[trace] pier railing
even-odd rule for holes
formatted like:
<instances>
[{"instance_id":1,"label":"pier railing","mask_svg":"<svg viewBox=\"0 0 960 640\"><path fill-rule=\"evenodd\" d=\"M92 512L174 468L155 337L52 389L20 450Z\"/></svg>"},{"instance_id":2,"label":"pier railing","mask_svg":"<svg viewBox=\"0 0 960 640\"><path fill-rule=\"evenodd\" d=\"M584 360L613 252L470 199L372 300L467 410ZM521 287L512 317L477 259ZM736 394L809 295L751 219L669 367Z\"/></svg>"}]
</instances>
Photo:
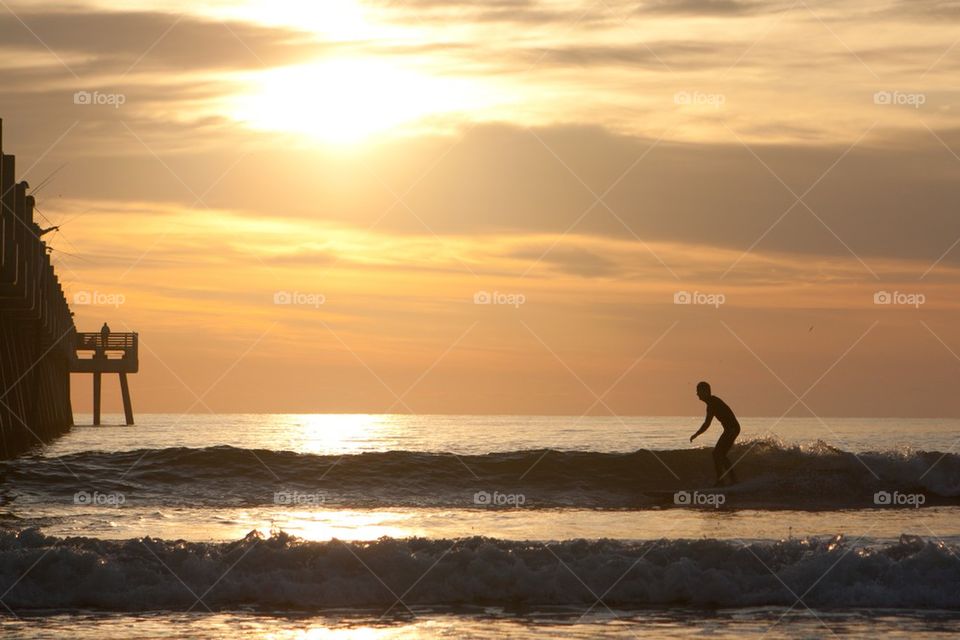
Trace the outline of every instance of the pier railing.
<instances>
[{"instance_id":1,"label":"pier railing","mask_svg":"<svg viewBox=\"0 0 960 640\"><path fill-rule=\"evenodd\" d=\"M98 332L81 333L77 332L74 348L76 357L71 368L73 372L84 373L136 373L138 369L138 334L134 332L130 333L116 333L102 334Z\"/></svg>"},{"instance_id":2,"label":"pier railing","mask_svg":"<svg viewBox=\"0 0 960 640\"><path fill-rule=\"evenodd\" d=\"M119 333L111 332L108 334L103 334L99 332L76 333L76 351L87 350L93 351L105 349L109 351L128 351L137 349L137 340L138 334L134 332L128 333Z\"/></svg>"}]
</instances>

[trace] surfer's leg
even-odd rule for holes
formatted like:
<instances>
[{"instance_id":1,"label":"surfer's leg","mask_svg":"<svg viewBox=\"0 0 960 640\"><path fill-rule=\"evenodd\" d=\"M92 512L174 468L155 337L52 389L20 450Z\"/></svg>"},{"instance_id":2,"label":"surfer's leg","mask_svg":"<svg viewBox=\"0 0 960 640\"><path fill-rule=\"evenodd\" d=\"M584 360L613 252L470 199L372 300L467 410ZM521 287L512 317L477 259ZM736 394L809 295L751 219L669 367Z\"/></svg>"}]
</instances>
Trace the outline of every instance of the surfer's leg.
<instances>
[{"instance_id":1,"label":"surfer's leg","mask_svg":"<svg viewBox=\"0 0 960 640\"><path fill-rule=\"evenodd\" d=\"M737 480L727 456L730 449L736 436L725 432L718 441L713 453L718 485L722 485L726 483L732 484L736 484Z\"/></svg>"},{"instance_id":2,"label":"surfer's leg","mask_svg":"<svg viewBox=\"0 0 960 640\"><path fill-rule=\"evenodd\" d=\"M729 460L725 455L724 457L725 467L726 467L725 471L726 475L729 480L730 484L737 484L738 480L732 465Z\"/></svg>"},{"instance_id":3,"label":"surfer's leg","mask_svg":"<svg viewBox=\"0 0 960 640\"><path fill-rule=\"evenodd\" d=\"M716 486L721 486L723 481L723 476L724 470L722 462L722 455L720 452L720 445L718 441L712 453L715 468L716 478Z\"/></svg>"},{"instance_id":4,"label":"surfer's leg","mask_svg":"<svg viewBox=\"0 0 960 640\"><path fill-rule=\"evenodd\" d=\"M736 432L732 433L727 447L724 453L724 459L726 463L727 473L732 484L737 484L738 480L736 475L727 455L728 454L740 432L739 427Z\"/></svg>"}]
</instances>

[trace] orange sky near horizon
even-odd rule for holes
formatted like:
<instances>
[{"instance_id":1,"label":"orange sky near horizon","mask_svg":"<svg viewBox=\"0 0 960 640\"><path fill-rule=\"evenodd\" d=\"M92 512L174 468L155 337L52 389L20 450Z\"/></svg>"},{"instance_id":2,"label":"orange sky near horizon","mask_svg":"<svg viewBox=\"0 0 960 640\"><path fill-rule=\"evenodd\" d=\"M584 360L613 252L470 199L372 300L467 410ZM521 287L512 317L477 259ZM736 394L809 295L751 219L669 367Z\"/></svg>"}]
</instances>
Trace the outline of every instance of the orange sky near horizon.
<instances>
[{"instance_id":1,"label":"orange sky near horizon","mask_svg":"<svg viewBox=\"0 0 960 640\"><path fill-rule=\"evenodd\" d=\"M133 0L128 2L16 2L0 8L0 115L4 120L4 151L18 156L18 172L34 186L41 215L63 230L48 237L61 281L73 303L79 330L139 330L142 370L130 381L137 412L337 412L691 415L702 412L692 387L705 378L744 415L960 417L953 392L960 375L960 92L952 81L960 66L956 6L943 2L552 1L374 0L203 2ZM74 378L74 410L90 411L89 380ZM119 395L108 380L104 408L119 410Z\"/></svg>"}]
</instances>

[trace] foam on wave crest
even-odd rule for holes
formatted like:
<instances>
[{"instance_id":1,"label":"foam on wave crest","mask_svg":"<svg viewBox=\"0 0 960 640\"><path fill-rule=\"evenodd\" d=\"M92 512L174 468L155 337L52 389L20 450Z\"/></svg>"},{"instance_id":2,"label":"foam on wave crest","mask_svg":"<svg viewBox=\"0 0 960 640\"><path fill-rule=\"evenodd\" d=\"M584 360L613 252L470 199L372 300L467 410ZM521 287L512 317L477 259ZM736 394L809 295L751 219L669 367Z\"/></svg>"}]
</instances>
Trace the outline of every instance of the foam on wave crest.
<instances>
[{"instance_id":1,"label":"foam on wave crest","mask_svg":"<svg viewBox=\"0 0 960 640\"><path fill-rule=\"evenodd\" d=\"M198 449L176 448L122 452L88 452L56 458L26 457L0 464L0 474L21 493L71 496L77 490L123 491L130 502L214 505L271 503L277 491L325 492L331 504L355 506L474 506L473 495L478 491L524 494L526 508L551 507L640 508L657 505L644 492L708 487L714 482L709 448L619 453L547 450L506 452L467 456L399 451L332 456L218 446ZM729 455L743 484L727 492L726 508L780 508L825 509L871 507L876 491L924 493L927 504L960 504L960 456L948 452L894 451L853 454L824 444L786 446L770 438L737 444Z\"/></svg>"},{"instance_id":2,"label":"foam on wave crest","mask_svg":"<svg viewBox=\"0 0 960 640\"><path fill-rule=\"evenodd\" d=\"M87 609L117 611L250 608L273 611L379 607L482 605L552 605L588 608L603 594L604 604L621 610L651 605L734 606L791 606L800 593L809 607L926 608L960 608L960 561L957 548L911 536L902 536L898 543L872 547L852 545L840 536L828 540L804 539L746 544L709 539L642 542L572 540L554 543L517 542L486 538L442 540L384 538L367 543L305 542L277 531L268 539L254 532L233 543L193 543L146 538L127 541L46 537L35 529L0 533L0 584L13 585L3 600L13 611Z\"/></svg>"}]
</instances>

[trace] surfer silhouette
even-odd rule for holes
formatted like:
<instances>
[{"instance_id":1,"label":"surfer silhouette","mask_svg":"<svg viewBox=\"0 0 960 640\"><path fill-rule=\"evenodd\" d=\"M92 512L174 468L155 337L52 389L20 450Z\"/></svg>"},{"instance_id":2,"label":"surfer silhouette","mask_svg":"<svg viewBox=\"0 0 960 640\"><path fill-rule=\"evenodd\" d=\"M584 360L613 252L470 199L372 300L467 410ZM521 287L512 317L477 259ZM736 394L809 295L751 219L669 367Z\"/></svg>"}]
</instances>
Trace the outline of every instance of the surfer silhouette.
<instances>
[{"instance_id":1,"label":"surfer silhouette","mask_svg":"<svg viewBox=\"0 0 960 640\"><path fill-rule=\"evenodd\" d=\"M719 397L712 395L710 384L703 381L698 383L696 390L698 398L706 404L707 408L705 420L699 430L690 437L691 442L708 429L715 417L720 422L723 428L723 433L718 440L712 454L715 466L717 478L716 486L722 486L726 483L731 484L737 484L736 476L728 459L727 454L733 445L740 432L740 425L732 409Z\"/></svg>"}]
</instances>

